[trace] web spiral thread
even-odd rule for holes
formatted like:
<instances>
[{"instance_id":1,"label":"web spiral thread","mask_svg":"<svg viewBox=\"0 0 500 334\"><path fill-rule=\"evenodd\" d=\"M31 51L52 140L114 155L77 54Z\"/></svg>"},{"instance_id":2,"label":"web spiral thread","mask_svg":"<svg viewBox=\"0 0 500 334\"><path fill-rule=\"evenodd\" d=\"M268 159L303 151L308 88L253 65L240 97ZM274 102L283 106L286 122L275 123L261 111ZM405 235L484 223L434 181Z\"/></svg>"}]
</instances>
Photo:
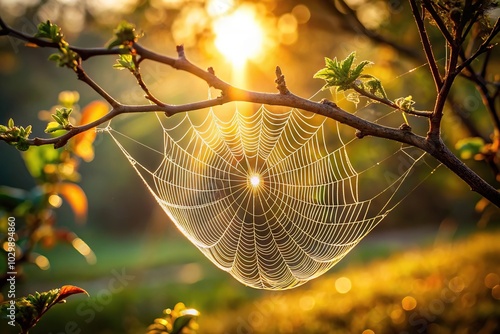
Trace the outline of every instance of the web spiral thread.
<instances>
[{"instance_id":1,"label":"web spiral thread","mask_svg":"<svg viewBox=\"0 0 500 334\"><path fill-rule=\"evenodd\" d=\"M109 126L108 131L166 213L184 235L212 262L244 284L256 288L277 290L293 288L323 274L336 264L374 228L388 213L394 205L390 205L393 196L408 174L411 168L392 180L387 187L367 198L360 196L359 173L353 166L347 151L347 144L342 141L337 123L320 116L294 109L284 112L272 112L262 105L257 112L246 115L236 110L230 118L220 116L211 108L201 120L194 121L189 113L168 120L162 115L157 116L163 131L163 156L156 170L146 167L131 156ZM422 159L421 155L410 158L412 166Z\"/></svg>"}]
</instances>

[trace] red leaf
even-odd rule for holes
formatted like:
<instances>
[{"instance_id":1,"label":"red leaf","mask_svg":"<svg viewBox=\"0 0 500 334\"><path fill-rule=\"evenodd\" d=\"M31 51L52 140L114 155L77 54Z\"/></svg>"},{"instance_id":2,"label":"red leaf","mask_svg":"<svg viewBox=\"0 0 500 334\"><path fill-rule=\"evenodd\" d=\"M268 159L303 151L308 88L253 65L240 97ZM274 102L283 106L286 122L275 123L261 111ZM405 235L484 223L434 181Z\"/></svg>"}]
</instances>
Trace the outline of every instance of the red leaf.
<instances>
[{"instance_id":1,"label":"red leaf","mask_svg":"<svg viewBox=\"0 0 500 334\"><path fill-rule=\"evenodd\" d=\"M83 289L79 287L70 285L65 285L60 288L59 294L57 297L55 301L57 303L63 300L72 295L76 294L85 293L88 297L89 295L86 290Z\"/></svg>"}]
</instances>

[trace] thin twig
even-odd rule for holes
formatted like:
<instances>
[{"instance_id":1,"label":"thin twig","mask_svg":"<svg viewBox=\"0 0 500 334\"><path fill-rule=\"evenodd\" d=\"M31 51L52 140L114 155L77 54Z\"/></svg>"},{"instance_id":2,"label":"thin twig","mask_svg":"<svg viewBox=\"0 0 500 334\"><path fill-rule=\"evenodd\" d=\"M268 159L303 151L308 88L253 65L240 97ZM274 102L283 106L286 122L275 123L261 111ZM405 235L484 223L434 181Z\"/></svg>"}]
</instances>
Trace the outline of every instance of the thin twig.
<instances>
[{"instance_id":1,"label":"thin twig","mask_svg":"<svg viewBox=\"0 0 500 334\"><path fill-rule=\"evenodd\" d=\"M372 100L374 100L386 105L394 109L399 110L402 112L413 115L427 118L431 117L432 113L431 111L410 110L406 110L402 108L392 101L386 98L383 98L369 92L354 84L350 87L361 95L366 97Z\"/></svg>"},{"instance_id":2,"label":"thin twig","mask_svg":"<svg viewBox=\"0 0 500 334\"><path fill-rule=\"evenodd\" d=\"M416 0L410 0L410 3L413 14L420 36L425 55L431 71L437 91L441 89L443 83L442 79L437 63L435 59L430 41L428 35L426 31L425 24L416 4Z\"/></svg>"},{"instance_id":3,"label":"thin twig","mask_svg":"<svg viewBox=\"0 0 500 334\"><path fill-rule=\"evenodd\" d=\"M88 76L81 66L81 64L79 64L76 69L76 71L78 79L90 86L90 87L102 97L114 108L118 107L121 104L116 100L103 89L94 81Z\"/></svg>"},{"instance_id":4,"label":"thin twig","mask_svg":"<svg viewBox=\"0 0 500 334\"><path fill-rule=\"evenodd\" d=\"M145 92L145 98L149 100L159 106L165 106L165 104L158 99L152 94L147 86L143 80L139 67L140 61L137 60L137 57L134 56L133 59L135 67L135 68L132 72L142 90Z\"/></svg>"},{"instance_id":5,"label":"thin twig","mask_svg":"<svg viewBox=\"0 0 500 334\"><path fill-rule=\"evenodd\" d=\"M433 5L432 1L428 0L422 0L424 6L436 23L441 32L450 45L453 45L455 41L445 24L439 15L434 8ZM414 0L410 0L410 4L414 2Z\"/></svg>"},{"instance_id":6,"label":"thin twig","mask_svg":"<svg viewBox=\"0 0 500 334\"><path fill-rule=\"evenodd\" d=\"M481 45L476 51L476 52L467 59L464 60L456 69L457 72L460 72L479 56L484 53L496 46L498 44L490 44L493 39L500 31L500 17L496 22L492 30L489 35Z\"/></svg>"}]
</instances>

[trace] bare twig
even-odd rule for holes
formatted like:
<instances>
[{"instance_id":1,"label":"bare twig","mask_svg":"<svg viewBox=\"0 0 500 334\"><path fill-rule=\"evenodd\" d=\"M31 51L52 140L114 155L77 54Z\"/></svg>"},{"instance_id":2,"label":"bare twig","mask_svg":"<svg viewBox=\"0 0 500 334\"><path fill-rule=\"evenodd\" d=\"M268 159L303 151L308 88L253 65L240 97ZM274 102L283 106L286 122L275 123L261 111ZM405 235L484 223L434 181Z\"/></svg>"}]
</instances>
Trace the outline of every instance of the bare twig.
<instances>
[{"instance_id":1,"label":"bare twig","mask_svg":"<svg viewBox=\"0 0 500 334\"><path fill-rule=\"evenodd\" d=\"M422 0L424 6L431 16L439 28L441 32L450 45L454 44L455 40L451 34L443 21L439 15L436 11L432 2L433 1L427 0ZM414 0L410 0L410 4L414 2Z\"/></svg>"},{"instance_id":2,"label":"bare twig","mask_svg":"<svg viewBox=\"0 0 500 334\"><path fill-rule=\"evenodd\" d=\"M432 112L430 111L411 110L407 110L402 108L392 101L386 98L383 98L369 92L361 88L358 85L354 84L350 87L361 95L366 97L372 100L377 101L390 107L394 109L399 110L405 113L421 117L425 117L428 118L432 116Z\"/></svg>"},{"instance_id":3,"label":"bare twig","mask_svg":"<svg viewBox=\"0 0 500 334\"><path fill-rule=\"evenodd\" d=\"M107 101L113 108L117 107L121 104L117 101L111 96L94 81L88 76L81 66L81 64L79 64L76 69L76 71L78 79L90 86L91 88Z\"/></svg>"},{"instance_id":4,"label":"bare twig","mask_svg":"<svg viewBox=\"0 0 500 334\"><path fill-rule=\"evenodd\" d=\"M456 69L457 72L460 72L466 67L474 61L477 57L486 52L492 49L492 48L497 44L493 45L490 44L493 39L500 31L500 17L496 22L492 30L489 35L481 45L476 51L475 53L468 58L463 61Z\"/></svg>"},{"instance_id":5,"label":"bare twig","mask_svg":"<svg viewBox=\"0 0 500 334\"><path fill-rule=\"evenodd\" d=\"M423 12L422 17L419 11L415 0L410 0L410 3L414 18L417 25L425 55L430 68L435 84L437 92L440 90L443 84L441 75L434 56L432 48L425 26L423 19Z\"/></svg>"},{"instance_id":6,"label":"bare twig","mask_svg":"<svg viewBox=\"0 0 500 334\"><path fill-rule=\"evenodd\" d=\"M139 68L140 62L142 60L137 60L137 57L133 57L135 68L132 72L141 88L145 93L145 98L149 100L159 106L164 106L165 104L155 97L150 91L143 79Z\"/></svg>"},{"instance_id":7,"label":"bare twig","mask_svg":"<svg viewBox=\"0 0 500 334\"><path fill-rule=\"evenodd\" d=\"M289 94L290 92L287 87L286 84L284 75L283 75L280 67L278 65L275 72L276 76L275 84L276 82L277 86L278 91L279 89L280 94Z\"/></svg>"}]
</instances>

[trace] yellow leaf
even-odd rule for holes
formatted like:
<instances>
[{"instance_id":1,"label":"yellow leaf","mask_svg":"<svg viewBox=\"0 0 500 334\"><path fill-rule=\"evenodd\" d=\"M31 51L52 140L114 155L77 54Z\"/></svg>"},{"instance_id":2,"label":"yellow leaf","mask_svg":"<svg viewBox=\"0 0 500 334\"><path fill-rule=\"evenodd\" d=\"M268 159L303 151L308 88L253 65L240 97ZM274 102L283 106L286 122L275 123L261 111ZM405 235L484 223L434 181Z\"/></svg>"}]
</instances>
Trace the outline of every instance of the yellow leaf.
<instances>
[{"instance_id":1,"label":"yellow leaf","mask_svg":"<svg viewBox=\"0 0 500 334\"><path fill-rule=\"evenodd\" d=\"M75 215L76 223L81 223L85 222L88 206L87 198L84 192L81 187L73 183L62 183L58 185L58 191L60 195L64 198L71 207Z\"/></svg>"}]
</instances>

